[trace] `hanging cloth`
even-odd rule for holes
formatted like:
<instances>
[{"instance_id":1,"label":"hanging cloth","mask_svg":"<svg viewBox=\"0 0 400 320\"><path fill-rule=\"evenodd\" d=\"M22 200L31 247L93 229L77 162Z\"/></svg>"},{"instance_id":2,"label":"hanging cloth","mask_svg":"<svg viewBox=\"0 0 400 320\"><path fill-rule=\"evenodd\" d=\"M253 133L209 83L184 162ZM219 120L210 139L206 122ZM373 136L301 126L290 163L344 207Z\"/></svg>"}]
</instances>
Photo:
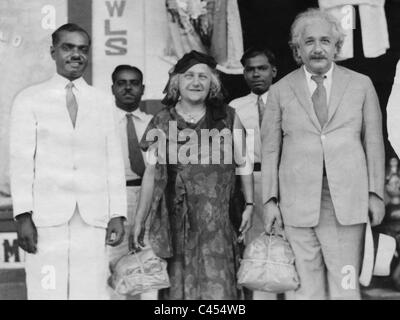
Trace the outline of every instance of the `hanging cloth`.
<instances>
[{"instance_id":1,"label":"hanging cloth","mask_svg":"<svg viewBox=\"0 0 400 320\"><path fill-rule=\"evenodd\" d=\"M363 51L366 58L374 58L384 54L389 47L389 37L386 17L384 9L385 0L319 0L319 8L326 10L342 22L346 36L341 52L339 56L339 60L343 60L352 58L354 54L353 49L353 27L355 18L353 14L354 8L350 11L345 7L359 5ZM349 19L353 19L353 23L348 23Z\"/></svg>"}]
</instances>

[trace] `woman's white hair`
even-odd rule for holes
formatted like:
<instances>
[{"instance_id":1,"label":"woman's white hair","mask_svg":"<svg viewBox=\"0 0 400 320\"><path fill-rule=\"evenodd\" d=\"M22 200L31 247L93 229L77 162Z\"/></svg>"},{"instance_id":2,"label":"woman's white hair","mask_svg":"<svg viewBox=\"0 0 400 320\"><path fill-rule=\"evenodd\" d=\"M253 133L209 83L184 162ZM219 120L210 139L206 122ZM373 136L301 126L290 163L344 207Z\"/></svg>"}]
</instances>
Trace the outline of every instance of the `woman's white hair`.
<instances>
[{"instance_id":1,"label":"woman's white hair","mask_svg":"<svg viewBox=\"0 0 400 320\"><path fill-rule=\"evenodd\" d=\"M336 41L335 45L337 49L337 53L339 53L342 47L345 38L345 34L341 25L339 21L333 16L329 13L320 9L315 8L311 8L297 15L291 27L291 38L289 42L289 46L291 47L295 61L299 64L302 64L302 60L298 53L298 50L302 33L303 33L304 29L311 20L319 19L328 22L331 26L332 33Z\"/></svg>"},{"instance_id":2,"label":"woman's white hair","mask_svg":"<svg viewBox=\"0 0 400 320\"><path fill-rule=\"evenodd\" d=\"M179 86L179 76L182 74L173 74L170 78L166 90L166 99L175 105L177 103L180 97ZM210 89L208 94L207 99L220 98L221 94L221 82L218 75L217 71L213 69L209 68L210 72Z\"/></svg>"}]
</instances>

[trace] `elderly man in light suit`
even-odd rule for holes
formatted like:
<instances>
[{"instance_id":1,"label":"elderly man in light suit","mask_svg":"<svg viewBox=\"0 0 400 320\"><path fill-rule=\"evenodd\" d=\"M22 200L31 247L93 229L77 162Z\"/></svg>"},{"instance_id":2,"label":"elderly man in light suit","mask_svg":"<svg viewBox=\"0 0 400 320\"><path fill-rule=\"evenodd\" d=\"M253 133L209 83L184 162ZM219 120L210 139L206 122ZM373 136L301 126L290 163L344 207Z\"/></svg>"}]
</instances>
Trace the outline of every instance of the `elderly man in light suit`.
<instances>
[{"instance_id":1,"label":"elderly man in light suit","mask_svg":"<svg viewBox=\"0 0 400 320\"><path fill-rule=\"evenodd\" d=\"M11 186L14 215L17 222L19 244L26 252L26 268L28 299L107 299L108 259L106 245L116 246L121 242L124 234L123 222L126 217L126 196L123 160L118 137L114 122L112 97L88 85L81 76L87 66L90 38L85 30L74 24L65 24L55 31L52 36L51 55L56 64L57 73L49 80L23 90L15 99L11 115L10 166Z\"/></svg>"},{"instance_id":2,"label":"elderly man in light suit","mask_svg":"<svg viewBox=\"0 0 400 320\"><path fill-rule=\"evenodd\" d=\"M333 62L343 42L343 35L338 21L328 14L317 9L310 9L297 17L291 28L291 43L295 58L303 65L282 79L271 87L262 123L262 173L265 228L270 233L274 223L280 227L284 226L284 232L295 254L296 266L301 282L299 289L292 294L295 299L356 299L360 298L358 280L365 224L369 218L373 226L379 224L384 216L383 194L384 190L384 151L381 124L381 113L377 96L372 83L368 77L337 65Z\"/></svg>"}]
</instances>

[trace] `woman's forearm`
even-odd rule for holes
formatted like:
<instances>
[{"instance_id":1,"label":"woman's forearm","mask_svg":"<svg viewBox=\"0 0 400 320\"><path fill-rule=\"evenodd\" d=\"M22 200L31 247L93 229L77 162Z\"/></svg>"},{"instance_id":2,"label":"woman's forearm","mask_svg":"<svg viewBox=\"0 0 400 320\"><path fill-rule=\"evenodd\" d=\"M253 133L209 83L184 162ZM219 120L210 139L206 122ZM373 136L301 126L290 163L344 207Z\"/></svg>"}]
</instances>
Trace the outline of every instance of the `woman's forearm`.
<instances>
[{"instance_id":1,"label":"woman's forearm","mask_svg":"<svg viewBox=\"0 0 400 320\"><path fill-rule=\"evenodd\" d=\"M155 169L155 165L148 165L145 170L142 180L142 182L137 210L136 217L135 219L141 223L145 222L148 216L150 209L153 194L154 186Z\"/></svg>"},{"instance_id":2,"label":"woman's forearm","mask_svg":"<svg viewBox=\"0 0 400 320\"><path fill-rule=\"evenodd\" d=\"M254 190L253 173L252 173L248 175L241 175L242 190L244 195L245 201L248 203L254 203Z\"/></svg>"}]
</instances>

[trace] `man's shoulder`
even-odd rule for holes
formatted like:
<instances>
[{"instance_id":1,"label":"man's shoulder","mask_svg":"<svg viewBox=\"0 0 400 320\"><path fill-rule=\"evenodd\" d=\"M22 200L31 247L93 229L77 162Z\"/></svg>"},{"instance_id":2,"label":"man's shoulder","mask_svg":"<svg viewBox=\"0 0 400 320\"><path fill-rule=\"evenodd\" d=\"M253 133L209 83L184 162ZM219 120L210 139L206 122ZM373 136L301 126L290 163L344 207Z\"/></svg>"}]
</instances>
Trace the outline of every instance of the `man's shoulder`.
<instances>
[{"instance_id":1,"label":"man's shoulder","mask_svg":"<svg viewBox=\"0 0 400 320\"><path fill-rule=\"evenodd\" d=\"M114 99L112 93L93 86L88 84L85 87L85 95L86 99L92 103L97 103L95 104L105 106L108 108L114 109Z\"/></svg>"},{"instance_id":2,"label":"man's shoulder","mask_svg":"<svg viewBox=\"0 0 400 320\"><path fill-rule=\"evenodd\" d=\"M300 66L287 74L278 81L275 83L281 85L286 84L293 81L297 81L300 79L305 79L305 74L302 66Z\"/></svg>"},{"instance_id":3,"label":"man's shoulder","mask_svg":"<svg viewBox=\"0 0 400 320\"><path fill-rule=\"evenodd\" d=\"M250 93L246 95L235 99L230 102L229 105L231 107L235 109L237 109L239 108L245 104L249 102L251 95L251 93Z\"/></svg>"},{"instance_id":4,"label":"man's shoulder","mask_svg":"<svg viewBox=\"0 0 400 320\"><path fill-rule=\"evenodd\" d=\"M88 91L88 93L95 97L97 97L100 99L112 99L112 95L111 93L89 84L88 85L87 83L86 88Z\"/></svg>"},{"instance_id":5,"label":"man's shoulder","mask_svg":"<svg viewBox=\"0 0 400 320\"><path fill-rule=\"evenodd\" d=\"M20 91L19 92L16 97L19 99L34 99L38 97L42 97L47 90L51 90L50 85L49 87L50 81L50 79L34 84L33 84L25 88Z\"/></svg>"},{"instance_id":6,"label":"man's shoulder","mask_svg":"<svg viewBox=\"0 0 400 320\"><path fill-rule=\"evenodd\" d=\"M303 72L302 71L301 68L297 68L289 73L273 84L271 85L270 90L271 92L271 89L276 90L278 90L282 88L287 88L290 84L291 83L298 82L300 78L299 77L299 73Z\"/></svg>"},{"instance_id":7,"label":"man's shoulder","mask_svg":"<svg viewBox=\"0 0 400 320\"><path fill-rule=\"evenodd\" d=\"M141 116L142 116L143 121L149 123L154 116L154 115L151 114L146 112L147 111L141 110L140 110L142 114Z\"/></svg>"},{"instance_id":8,"label":"man's shoulder","mask_svg":"<svg viewBox=\"0 0 400 320\"><path fill-rule=\"evenodd\" d=\"M370 77L366 75L350 69L339 65L336 65L337 71L338 72L344 75L349 76L351 77L353 82L362 83L362 84L366 83L370 83L371 81Z\"/></svg>"}]
</instances>

